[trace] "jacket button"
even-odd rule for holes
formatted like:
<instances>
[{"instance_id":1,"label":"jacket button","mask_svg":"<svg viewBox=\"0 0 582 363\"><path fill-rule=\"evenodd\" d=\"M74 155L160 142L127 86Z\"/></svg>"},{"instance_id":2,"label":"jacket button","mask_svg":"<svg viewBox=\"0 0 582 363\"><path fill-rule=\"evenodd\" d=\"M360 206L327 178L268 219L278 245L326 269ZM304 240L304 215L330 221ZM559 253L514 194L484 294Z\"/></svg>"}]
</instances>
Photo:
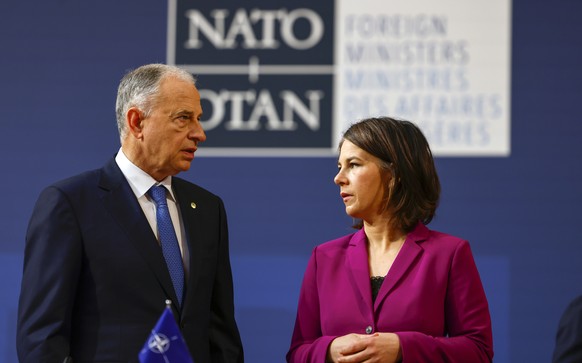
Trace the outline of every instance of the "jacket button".
<instances>
[{"instance_id":1,"label":"jacket button","mask_svg":"<svg viewBox=\"0 0 582 363\"><path fill-rule=\"evenodd\" d=\"M365 330L366 334L370 334L374 331L373 330L372 326L367 326Z\"/></svg>"}]
</instances>

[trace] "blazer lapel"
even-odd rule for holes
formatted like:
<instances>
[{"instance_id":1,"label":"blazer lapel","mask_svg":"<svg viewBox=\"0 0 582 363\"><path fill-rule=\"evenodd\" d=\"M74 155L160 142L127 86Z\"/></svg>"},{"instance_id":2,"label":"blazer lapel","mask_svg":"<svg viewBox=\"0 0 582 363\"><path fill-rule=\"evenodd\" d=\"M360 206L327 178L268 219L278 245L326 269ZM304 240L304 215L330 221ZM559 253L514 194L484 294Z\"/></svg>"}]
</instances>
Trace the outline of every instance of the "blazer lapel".
<instances>
[{"instance_id":1,"label":"blazer lapel","mask_svg":"<svg viewBox=\"0 0 582 363\"><path fill-rule=\"evenodd\" d=\"M423 250L417 243L426 239L428 235L428 229L420 222L408 236L383 282L374 304L374 311L376 311L386 297L397 285L399 281L403 279L414 264L416 259L422 254Z\"/></svg>"},{"instance_id":2,"label":"blazer lapel","mask_svg":"<svg viewBox=\"0 0 582 363\"><path fill-rule=\"evenodd\" d=\"M153 271L166 295L177 301L169 273L159 245L135 196L123 174L113 159L102 169L99 186L102 190L102 194L101 198L105 207L116 221L118 221L120 227L125 233L127 238L138 252L147 262Z\"/></svg>"},{"instance_id":3,"label":"blazer lapel","mask_svg":"<svg viewBox=\"0 0 582 363\"><path fill-rule=\"evenodd\" d=\"M357 294L361 296L362 301L364 301L367 311L371 312L370 308L372 305L372 299L367 246L367 239L363 229L361 229L353 235L349 242L346 261L349 273L350 283Z\"/></svg>"}]
</instances>

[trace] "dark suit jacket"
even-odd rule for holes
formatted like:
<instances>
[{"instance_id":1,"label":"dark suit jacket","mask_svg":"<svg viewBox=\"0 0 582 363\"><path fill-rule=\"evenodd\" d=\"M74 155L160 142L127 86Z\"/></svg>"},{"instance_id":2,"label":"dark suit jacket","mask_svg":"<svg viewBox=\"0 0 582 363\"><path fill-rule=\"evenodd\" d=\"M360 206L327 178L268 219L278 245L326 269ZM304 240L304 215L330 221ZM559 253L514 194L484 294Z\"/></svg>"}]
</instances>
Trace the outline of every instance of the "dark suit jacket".
<instances>
[{"instance_id":1,"label":"dark suit jacket","mask_svg":"<svg viewBox=\"0 0 582 363\"><path fill-rule=\"evenodd\" d=\"M553 355L552 363L577 363L582 362L582 296L579 296L571 302L564 312L560 320L557 333L555 349Z\"/></svg>"},{"instance_id":2,"label":"dark suit jacket","mask_svg":"<svg viewBox=\"0 0 582 363\"><path fill-rule=\"evenodd\" d=\"M395 332L400 338L404 362L451 362L466 363L491 362L493 355L492 330L487 300L467 241L428 229L420 222L409 235L385 278L374 304L372 298L367 249L367 238L363 229L355 233L323 244L315 248L307 267L300 293L295 328L287 361L291 363L324 363L328 347L334 338L351 333L368 334L379 332Z\"/></svg>"},{"instance_id":3,"label":"dark suit jacket","mask_svg":"<svg viewBox=\"0 0 582 363\"><path fill-rule=\"evenodd\" d=\"M138 354L165 307L165 299L176 300L171 280L159 245L131 188L115 162L111 160L104 168L87 172L49 186L41 194L33 211L26 237L24 269L18 314L17 343L18 355L21 363L61 363L69 354L75 362L137 362ZM174 177L172 182L186 232L190 258L190 267L182 310L173 311L192 356L196 363L243 363L242 345L234 317L232 279L229 258L227 223L224 207L220 198L187 181Z\"/></svg>"}]
</instances>

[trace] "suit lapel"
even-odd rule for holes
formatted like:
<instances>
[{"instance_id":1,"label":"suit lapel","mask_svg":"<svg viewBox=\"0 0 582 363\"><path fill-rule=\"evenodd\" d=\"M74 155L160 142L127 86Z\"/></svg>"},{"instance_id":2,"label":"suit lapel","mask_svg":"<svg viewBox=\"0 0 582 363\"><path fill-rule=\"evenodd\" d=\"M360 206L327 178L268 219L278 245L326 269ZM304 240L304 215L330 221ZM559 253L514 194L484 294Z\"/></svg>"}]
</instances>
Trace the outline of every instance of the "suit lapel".
<instances>
[{"instance_id":1,"label":"suit lapel","mask_svg":"<svg viewBox=\"0 0 582 363\"><path fill-rule=\"evenodd\" d=\"M408 236L383 282L374 304L374 312L381 305L383 301L405 276L412 267L417 259L422 254L423 250L418 243L419 242L426 239L428 235L428 229L420 222Z\"/></svg>"},{"instance_id":2,"label":"suit lapel","mask_svg":"<svg viewBox=\"0 0 582 363\"><path fill-rule=\"evenodd\" d=\"M153 271L163 290L173 301L177 300L170 277L161 249L133 192L124 176L114 160L112 159L102 170L99 186L102 190L101 198L105 207L120 226L133 246L144 259Z\"/></svg>"},{"instance_id":3,"label":"suit lapel","mask_svg":"<svg viewBox=\"0 0 582 363\"><path fill-rule=\"evenodd\" d=\"M202 265L201 254L196 252L196 238L202 238L200 223L200 209L198 208L197 201L193 193L188 193L189 189L182 186L183 181L175 177L172 180L172 184L180 211L188 245L189 261L189 272L186 281L186 286L183 307L189 306L189 301L192 297L191 292L197 284L200 274L200 269Z\"/></svg>"}]
</instances>

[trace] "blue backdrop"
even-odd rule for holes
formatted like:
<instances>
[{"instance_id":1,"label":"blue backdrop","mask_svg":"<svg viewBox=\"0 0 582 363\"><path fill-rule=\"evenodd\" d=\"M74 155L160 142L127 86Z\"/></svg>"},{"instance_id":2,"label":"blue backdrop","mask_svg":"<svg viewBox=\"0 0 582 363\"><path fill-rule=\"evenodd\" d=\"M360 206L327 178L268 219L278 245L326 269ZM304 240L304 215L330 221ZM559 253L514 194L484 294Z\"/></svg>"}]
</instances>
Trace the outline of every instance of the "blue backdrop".
<instances>
[{"instance_id":1,"label":"blue backdrop","mask_svg":"<svg viewBox=\"0 0 582 363\"><path fill-rule=\"evenodd\" d=\"M443 187L441 206L432 227L470 240L491 306L497 362L548 362L551 356L558 319L568 302L582 291L582 234L579 227L582 171L582 122L579 109L582 99L582 2L571 0L513 0L512 25L511 156L504 158L436 158ZM32 0L0 2L0 109L2 113L0 128L1 203L0 214L0 274L4 283L0 295L0 362L16 362L14 333L26 226L36 197L44 186L58 179L103 165L119 148L114 112L115 92L119 80L127 70L149 62L166 62L167 2L156 0L105 0L99 1ZM298 291L310 251L315 245L349 232L350 219L346 216L333 179L337 164L333 157L307 158L205 158L196 158L191 171L182 175L222 196L228 210L238 320L249 363L283 362L292 330Z\"/></svg>"}]
</instances>

